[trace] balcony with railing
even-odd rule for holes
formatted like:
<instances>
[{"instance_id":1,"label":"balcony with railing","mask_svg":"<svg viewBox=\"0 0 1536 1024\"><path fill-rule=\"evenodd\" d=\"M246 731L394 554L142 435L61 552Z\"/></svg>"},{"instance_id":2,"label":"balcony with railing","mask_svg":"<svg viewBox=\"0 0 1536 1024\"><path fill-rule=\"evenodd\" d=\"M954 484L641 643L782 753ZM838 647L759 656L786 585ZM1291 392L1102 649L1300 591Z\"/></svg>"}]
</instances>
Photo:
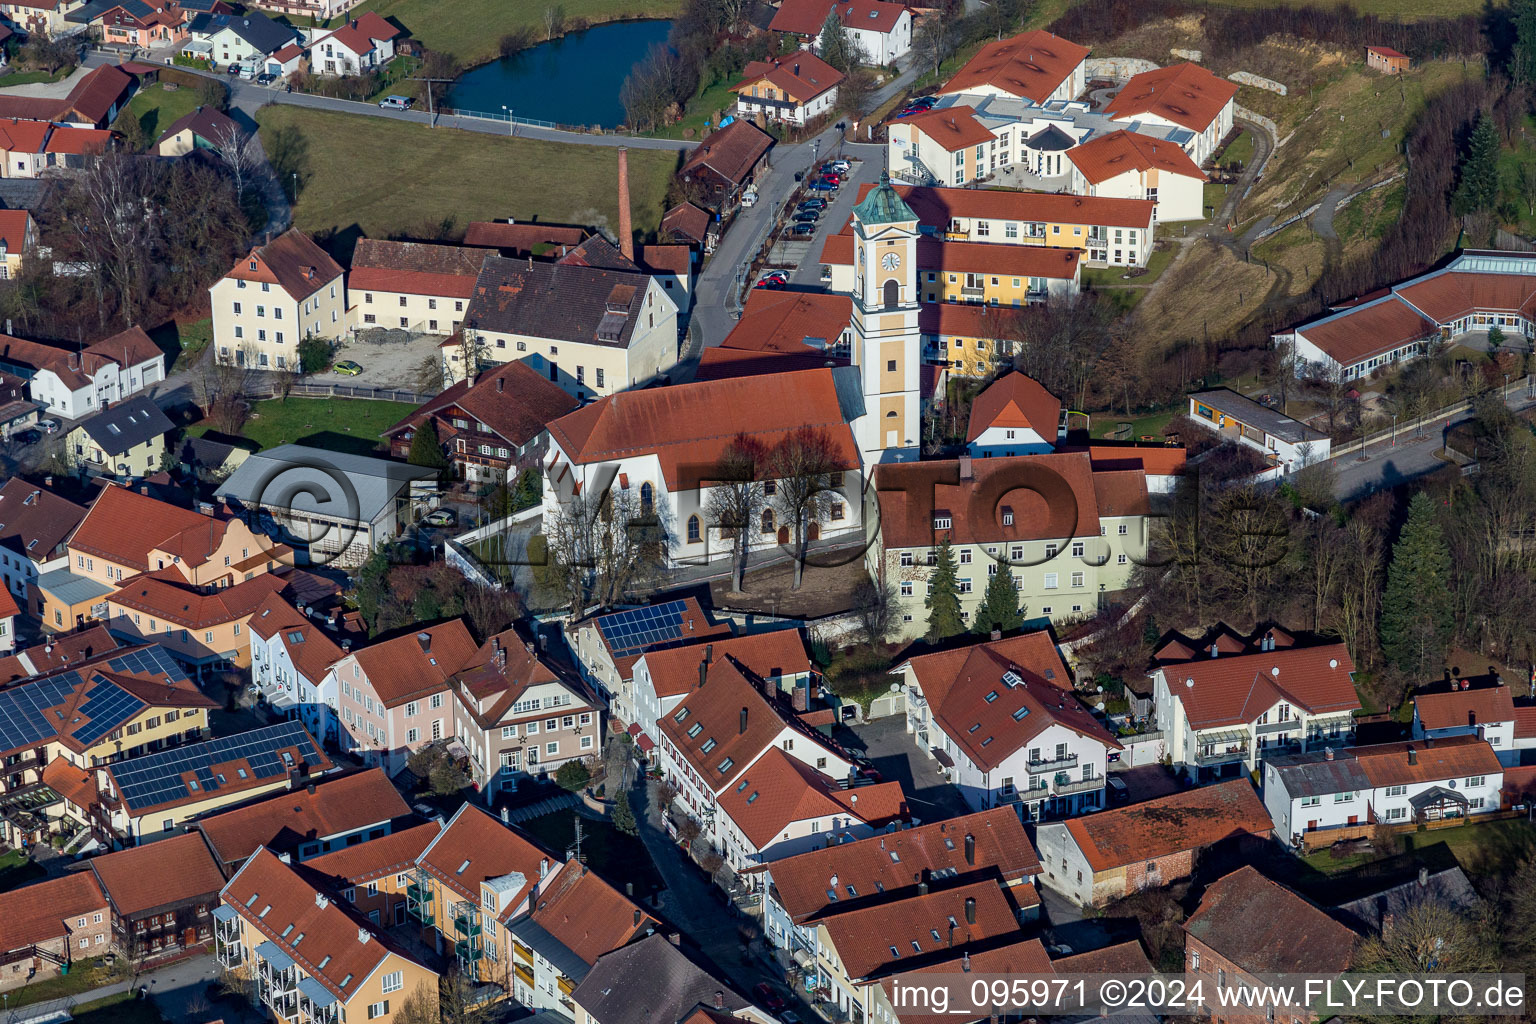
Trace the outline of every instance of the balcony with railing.
<instances>
[{"instance_id":1,"label":"balcony with railing","mask_svg":"<svg viewBox=\"0 0 1536 1024\"><path fill-rule=\"evenodd\" d=\"M407 913L425 927L435 927L434 898L434 884L431 876L424 868L418 868L409 875L409 880L406 887Z\"/></svg>"},{"instance_id":2,"label":"balcony with railing","mask_svg":"<svg viewBox=\"0 0 1536 1024\"><path fill-rule=\"evenodd\" d=\"M259 999L279 1017L290 1020L297 1016L299 975L295 961L270 940L258 946L253 952L257 963L256 981Z\"/></svg>"},{"instance_id":3,"label":"balcony with railing","mask_svg":"<svg viewBox=\"0 0 1536 1024\"><path fill-rule=\"evenodd\" d=\"M315 978L307 977L298 982L298 1007L300 1024L336 1024L339 1018L339 1000L335 995Z\"/></svg>"},{"instance_id":4,"label":"balcony with railing","mask_svg":"<svg viewBox=\"0 0 1536 1024\"><path fill-rule=\"evenodd\" d=\"M1044 774L1069 769L1076 768L1079 762L1079 755L1072 753L1066 753L1027 761L1027 772L1032 775Z\"/></svg>"},{"instance_id":5,"label":"balcony with railing","mask_svg":"<svg viewBox=\"0 0 1536 1024\"><path fill-rule=\"evenodd\" d=\"M240 922L237 914L230 906L221 904L213 912L214 919L216 956L220 964L226 969L233 969L243 962L243 948L240 943Z\"/></svg>"},{"instance_id":6,"label":"balcony with railing","mask_svg":"<svg viewBox=\"0 0 1536 1024\"><path fill-rule=\"evenodd\" d=\"M1240 744L1207 745L1201 747L1195 756L1195 762L1199 765L1215 765L1247 760L1249 747L1245 741Z\"/></svg>"},{"instance_id":7,"label":"balcony with railing","mask_svg":"<svg viewBox=\"0 0 1536 1024\"><path fill-rule=\"evenodd\" d=\"M981 286L962 286L959 290L963 301L969 303L979 303L985 298L985 288Z\"/></svg>"},{"instance_id":8,"label":"balcony with railing","mask_svg":"<svg viewBox=\"0 0 1536 1024\"><path fill-rule=\"evenodd\" d=\"M478 964L481 954L481 944L482 926L477 905L470 901L462 901L452 905L451 920L454 937L454 953L463 971L473 980L478 980Z\"/></svg>"}]
</instances>

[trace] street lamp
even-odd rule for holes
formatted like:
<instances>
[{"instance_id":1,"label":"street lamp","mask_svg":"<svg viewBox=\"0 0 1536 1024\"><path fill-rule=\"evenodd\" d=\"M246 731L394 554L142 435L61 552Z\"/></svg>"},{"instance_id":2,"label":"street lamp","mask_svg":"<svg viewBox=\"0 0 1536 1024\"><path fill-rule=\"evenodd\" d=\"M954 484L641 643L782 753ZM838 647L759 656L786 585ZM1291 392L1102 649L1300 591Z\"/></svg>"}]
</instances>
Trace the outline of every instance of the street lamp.
<instances>
[{"instance_id":1,"label":"street lamp","mask_svg":"<svg viewBox=\"0 0 1536 1024\"><path fill-rule=\"evenodd\" d=\"M509 124L509 136L515 136L515 122L513 119L513 109L508 105L502 105L503 111L507 113Z\"/></svg>"}]
</instances>

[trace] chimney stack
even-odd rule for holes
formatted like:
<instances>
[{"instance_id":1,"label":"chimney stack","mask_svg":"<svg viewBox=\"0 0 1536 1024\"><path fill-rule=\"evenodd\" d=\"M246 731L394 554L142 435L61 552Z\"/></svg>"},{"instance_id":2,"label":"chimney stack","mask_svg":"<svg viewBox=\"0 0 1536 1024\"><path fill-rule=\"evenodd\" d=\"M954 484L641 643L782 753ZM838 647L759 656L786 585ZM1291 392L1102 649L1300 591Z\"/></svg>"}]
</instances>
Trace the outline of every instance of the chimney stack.
<instances>
[{"instance_id":1,"label":"chimney stack","mask_svg":"<svg viewBox=\"0 0 1536 1024\"><path fill-rule=\"evenodd\" d=\"M958 460L958 471L960 480L967 481L972 479L972 461L970 455L961 455Z\"/></svg>"},{"instance_id":2,"label":"chimney stack","mask_svg":"<svg viewBox=\"0 0 1536 1024\"><path fill-rule=\"evenodd\" d=\"M1409 765L1417 765L1417 752L1411 745L1407 750L1407 759Z\"/></svg>"},{"instance_id":3,"label":"chimney stack","mask_svg":"<svg viewBox=\"0 0 1536 1024\"><path fill-rule=\"evenodd\" d=\"M990 632L990 640L995 641L999 641L1002 637L1002 633L1000 629L994 626Z\"/></svg>"},{"instance_id":4,"label":"chimney stack","mask_svg":"<svg viewBox=\"0 0 1536 1024\"><path fill-rule=\"evenodd\" d=\"M749 710L745 705L740 709L739 724L739 734L745 734L748 723Z\"/></svg>"},{"instance_id":5,"label":"chimney stack","mask_svg":"<svg viewBox=\"0 0 1536 1024\"><path fill-rule=\"evenodd\" d=\"M974 897L967 897L965 900L965 914L966 922L971 925L976 925L976 901Z\"/></svg>"},{"instance_id":6,"label":"chimney stack","mask_svg":"<svg viewBox=\"0 0 1536 1024\"><path fill-rule=\"evenodd\" d=\"M618 197L619 219L619 238L621 253L632 262L635 256L632 229L627 153L627 147L618 147Z\"/></svg>"},{"instance_id":7,"label":"chimney stack","mask_svg":"<svg viewBox=\"0 0 1536 1024\"><path fill-rule=\"evenodd\" d=\"M723 991L717 990L714 994L714 1008L718 1010L723 1010L725 1005L724 995Z\"/></svg>"},{"instance_id":8,"label":"chimney stack","mask_svg":"<svg viewBox=\"0 0 1536 1024\"><path fill-rule=\"evenodd\" d=\"M964 854L967 865L971 866L975 866L975 851L976 847L975 836L969 832L964 838Z\"/></svg>"}]
</instances>

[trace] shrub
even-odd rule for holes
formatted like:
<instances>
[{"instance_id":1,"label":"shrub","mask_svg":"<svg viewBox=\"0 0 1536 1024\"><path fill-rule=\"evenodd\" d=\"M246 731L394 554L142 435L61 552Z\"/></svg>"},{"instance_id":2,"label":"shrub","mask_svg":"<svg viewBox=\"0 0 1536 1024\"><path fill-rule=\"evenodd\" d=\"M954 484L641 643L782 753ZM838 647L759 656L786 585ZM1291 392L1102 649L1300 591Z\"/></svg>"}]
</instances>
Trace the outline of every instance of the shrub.
<instances>
[{"instance_id":1,"label":"shrub","mask_svg":"<svg viewBox=\"0 0 1536 1024\"><path fill-rule=\"evenodd\" d=\"M591 774L585 764L578 760L574 760L563 763L555 774L555 781L563 788L572 792L579 792L590 780Z\"/></svg>"}]
</instances>

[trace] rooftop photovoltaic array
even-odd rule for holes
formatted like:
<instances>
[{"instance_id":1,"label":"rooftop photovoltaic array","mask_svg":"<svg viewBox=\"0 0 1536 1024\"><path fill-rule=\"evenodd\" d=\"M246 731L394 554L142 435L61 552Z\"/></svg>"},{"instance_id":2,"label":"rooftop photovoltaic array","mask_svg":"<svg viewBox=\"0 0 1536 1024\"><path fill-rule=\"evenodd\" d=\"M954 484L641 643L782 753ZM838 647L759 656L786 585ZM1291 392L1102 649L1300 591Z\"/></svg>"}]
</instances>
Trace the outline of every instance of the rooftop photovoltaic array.
<instances>
[{"instance_id":1,"label":"rooftop photovoltaic array","mask_svg":"<svg viewBox=\"0 0 1536 1024\"><path fill-rule=\"evenodd\" d=\"M79 707L76 716L87 720L77 728L71 731L72 738L83 744L93 744L128 721L147 706L143 701L113 684L103 682L97 686L90 697Z\"/></svg>"},{"instance_id":2,"label":"rooftop photovoltaic array","mask_svg":"<svg viewBox=\"0 0 1536 1024\"><path fill-rule=\"evenodd\" d=\"M141 650L133 651L107 661L109 671L145 676L166 677L174 681L185 679L186 675L178 665L164 649L158 645L152 645Z\"/></svg>"},{"instance_id":3,"label":"rooftop photovoltaic array","mask_svg":"<svg viewBox=\"0 0 1536 1024\"><path fill-rule=\"evenodd\" d=\"M615 658L641 651L659 644L674 642L681 638L686 604L682 600L610 614L598 620L598 626Z\"/></svg>"},{"instance_id":4,"label":"rooftop photovoltaic array","mask_svg":"<svg viewBox=\"0 0 1536 1024\"><path fill-rule=\"evenodd\" d=\"M57 734L57 726L46 717L47 711L63 703L74 688L80 684L81 678L77 672L68 672L0 692L0 749L11 750L40 742Z\"/></svg>"},{"instance_id":5,"label":"rooftop photovoltaic array","mask_svg":"<svg viewBox=\"0 0 1536 1024\"><path fill-rule=\"evenodd\" d=\"M286 722L244 733L180 747L120 763L112 768L112 774L127 806L137 809L153 807L212 792L250 778L263 779L282 777L299 762L289 762L282 756L287 748L296 748L301 762L313 768L324 761L309 735L299 722Z\"/></svg>"}]
</instances>

